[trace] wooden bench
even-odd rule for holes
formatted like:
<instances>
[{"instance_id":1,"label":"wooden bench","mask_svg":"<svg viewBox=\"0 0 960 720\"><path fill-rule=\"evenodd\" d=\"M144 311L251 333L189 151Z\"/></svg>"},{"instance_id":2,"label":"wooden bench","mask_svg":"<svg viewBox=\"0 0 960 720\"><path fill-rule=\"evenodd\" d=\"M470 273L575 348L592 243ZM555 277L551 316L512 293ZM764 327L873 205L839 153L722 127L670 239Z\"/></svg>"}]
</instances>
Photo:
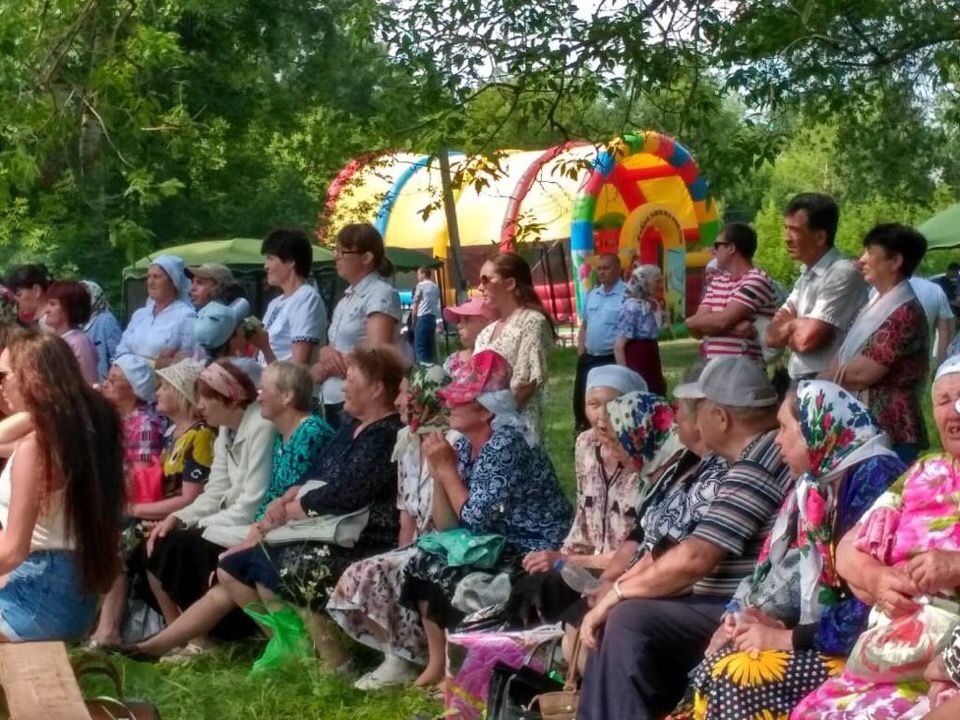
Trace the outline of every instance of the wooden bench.
<instances>
[{"instance_id":1,"label":"wooden bench","mask_svg":"<svg viewBox=\"0 0 960 720\"><path fill-rule=\"evenodd\" d=\"M0 716L12 720L91 720L64 646L61 642L0 643L0 679L6 704L5 713Z\"/></svg>"}]
</instances>

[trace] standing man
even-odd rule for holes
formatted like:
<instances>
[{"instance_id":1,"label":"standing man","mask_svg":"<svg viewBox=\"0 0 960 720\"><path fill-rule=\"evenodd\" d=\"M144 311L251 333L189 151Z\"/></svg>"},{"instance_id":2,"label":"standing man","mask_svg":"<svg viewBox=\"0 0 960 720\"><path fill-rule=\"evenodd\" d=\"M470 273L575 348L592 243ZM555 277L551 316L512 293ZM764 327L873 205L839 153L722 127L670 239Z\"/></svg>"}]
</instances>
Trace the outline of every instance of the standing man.
<instances>
[{"instance_id":1,"label":"standing man","mask_svg":"<svg viewBox=\"0 0 960 720\"><path fill-rule=\"evenodd\" d=\"M415 360L419 363L432 363L436 361L436 337L437 321L440 316L440 290L433 276L433 269L421 266L417 271L418 282L415 288L411 309L411 315L413 330L413 343Z\"/></svg>"},{"instance_id":2,"label":"standing man","mask_svg":"<svg viewBox=\"0 0 960 720\"><path fill-rule=\"evenodd\" d=\"M921 305L924 311L928 326L928 336L934 361L932 366L935 370L945 358L947 349L951 342L954 334L955 320L953 311L948 298L941 285L933 281L915 275L910 277L908 281ZM876 292L871 291L871 298Z\"/></svg>"},{"instance_id":3,"label":"standing man","mask_svg":"<svg viewBox=\"0 0 960 720\"><path fill-rule=\"evenodd\" d=\"M792 351L788 366L791 383L811 378L828 368L843 341L844 336L866 300L868 287L854 263L842 257L834 245L840 210L829 195L805 192L793 198L788 205L785 214L786 247L791 258L803 264L802 272L784 305L778 310L766 331L766 342L768 346L788 348Z\"/></svg>"},{"instance_id":4,"label":"standing man","mask_svg":"<svg viewBox=\"0 0 960 720\"><path fill-rule=\"evenodd\" d=\"M685 321L692 337L702 339L701 352L706 359L734 355L743 356L762 363L763 357L761 343L755 323L760 318L772 319L777 309L776 290L772 280L766 273L753 265L752 259L757 247L757 235L753 228L744 223L735 222L727 225L721 230L714 245L718 273L713 278L696 313Z\"/></svg>"},{"instance_id":5,"label":"standing man","mask_svg":"<svg viewBox=\"0 0 960 720\"><path fill-rule=\"evenodd\" d=\"M580 433L590 427L584 411L586 379L591 368L616 363L613 349L620 309L623 302L625 286L620 277L620 262L617 254L607 253L599 256L595 266L597 285L587 294L577 338L578 356L573 400L576 432Z\"/></svg>"}]
</instances>

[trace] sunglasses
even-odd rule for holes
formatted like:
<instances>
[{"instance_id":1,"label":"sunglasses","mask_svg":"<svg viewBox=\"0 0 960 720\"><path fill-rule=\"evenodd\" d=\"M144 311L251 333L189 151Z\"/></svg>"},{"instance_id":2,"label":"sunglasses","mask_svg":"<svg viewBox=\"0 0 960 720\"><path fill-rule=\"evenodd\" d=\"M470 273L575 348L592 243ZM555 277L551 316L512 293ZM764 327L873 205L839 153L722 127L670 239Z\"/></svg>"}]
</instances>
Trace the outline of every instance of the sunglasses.
<instances>
[{"instance_id":1,"label":"sunglasses","mask_svg":"<svg viewBox=\"0 0 960 720\"><path fill-rule=\"evenodd\" d=\"M492 276L480 275L478 282L478 286L482 286L494 283L495 276L491 277Z\"/></svg>"},{"instance_id":2,"label":"sunglasses","mask_svg":"<svg viewBox=\"0 0 960 720\"><path fill-rule=\"evenodd\" d=\"M713 243L713 247L716 251L717 250L721 247L726 246L728 246L732 243L726 242L717 241Z\"/></svg>"},{"instance_id":3,"label":"sunglasses","mask_svg":"<svg viewBox=\"0 0 960 720\"><path fill-rule=\"evenodd\" d=\"M346 255L359 254L363 254L364 251L356 250L345 250L338 248L334 251L335 257L341 257Z\"/></svg>"}]
</instances>

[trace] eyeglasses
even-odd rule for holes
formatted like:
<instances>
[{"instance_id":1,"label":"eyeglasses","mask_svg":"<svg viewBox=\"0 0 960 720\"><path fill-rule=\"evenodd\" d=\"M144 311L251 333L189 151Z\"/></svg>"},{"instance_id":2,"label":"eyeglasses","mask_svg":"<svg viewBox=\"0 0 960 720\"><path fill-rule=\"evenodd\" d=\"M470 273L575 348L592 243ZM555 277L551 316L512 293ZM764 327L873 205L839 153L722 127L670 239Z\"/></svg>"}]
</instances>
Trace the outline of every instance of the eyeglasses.
<instances>
[{"instance_id":1,"label":"eyeglasses","mask_svg":"<svg viewBox=\"0 0 960 720\"><path fill-rule=\"evenodd\" d=\"M718 250L720 247L732 245L728 242L714 241L713 246L714 250Z\"/></svg>"},{"instance_id":2,"label":"eyeglasses","mask_svg":"<svg viewBox=\"0 0 960 720\"><path fill-rule=\"evenodd\" d=\"M364 251L356 250L345 250L340 248L336 248L334 252L335 257L341 257L346 255L359 254L363 254Z\"/></svg>"}]
</instances>

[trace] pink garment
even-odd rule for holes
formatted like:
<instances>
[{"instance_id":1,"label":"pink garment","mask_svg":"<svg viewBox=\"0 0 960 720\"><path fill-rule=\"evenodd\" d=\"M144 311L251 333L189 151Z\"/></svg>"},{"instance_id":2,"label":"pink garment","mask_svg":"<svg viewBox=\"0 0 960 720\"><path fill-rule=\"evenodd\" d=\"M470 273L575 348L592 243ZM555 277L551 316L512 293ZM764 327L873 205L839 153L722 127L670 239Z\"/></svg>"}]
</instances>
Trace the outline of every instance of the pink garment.
<instances>
[{"instance_id":1,"label":"pink garment","mask_svg":"<svg viewBox=\"0 0 960 720\"><path fill-rule=\"evenodd\" d=\"M960 495L960 462L945 453L923 457L881 497L861 520L856 548L891 566L900 565L916 555L931 550L960 551L960 523L956 523L957 499ZM790 715L790 720L858 720L865 717L874 720L920 719L929 711L926 681L873 683L845 670L805 698Z\"/></svg>"},{"instance_id":2,"label":"pink garment","mask_svg":"<svg viewBox=\"0 0 960 720\"><path fill-rule=\"evenodd\" d=\"M86 333L76 327L69 330L61 336L70 347L78 362L84 378L91 385L98 383L98 354L94 343Z\"/></svg>"}]
</instances>

